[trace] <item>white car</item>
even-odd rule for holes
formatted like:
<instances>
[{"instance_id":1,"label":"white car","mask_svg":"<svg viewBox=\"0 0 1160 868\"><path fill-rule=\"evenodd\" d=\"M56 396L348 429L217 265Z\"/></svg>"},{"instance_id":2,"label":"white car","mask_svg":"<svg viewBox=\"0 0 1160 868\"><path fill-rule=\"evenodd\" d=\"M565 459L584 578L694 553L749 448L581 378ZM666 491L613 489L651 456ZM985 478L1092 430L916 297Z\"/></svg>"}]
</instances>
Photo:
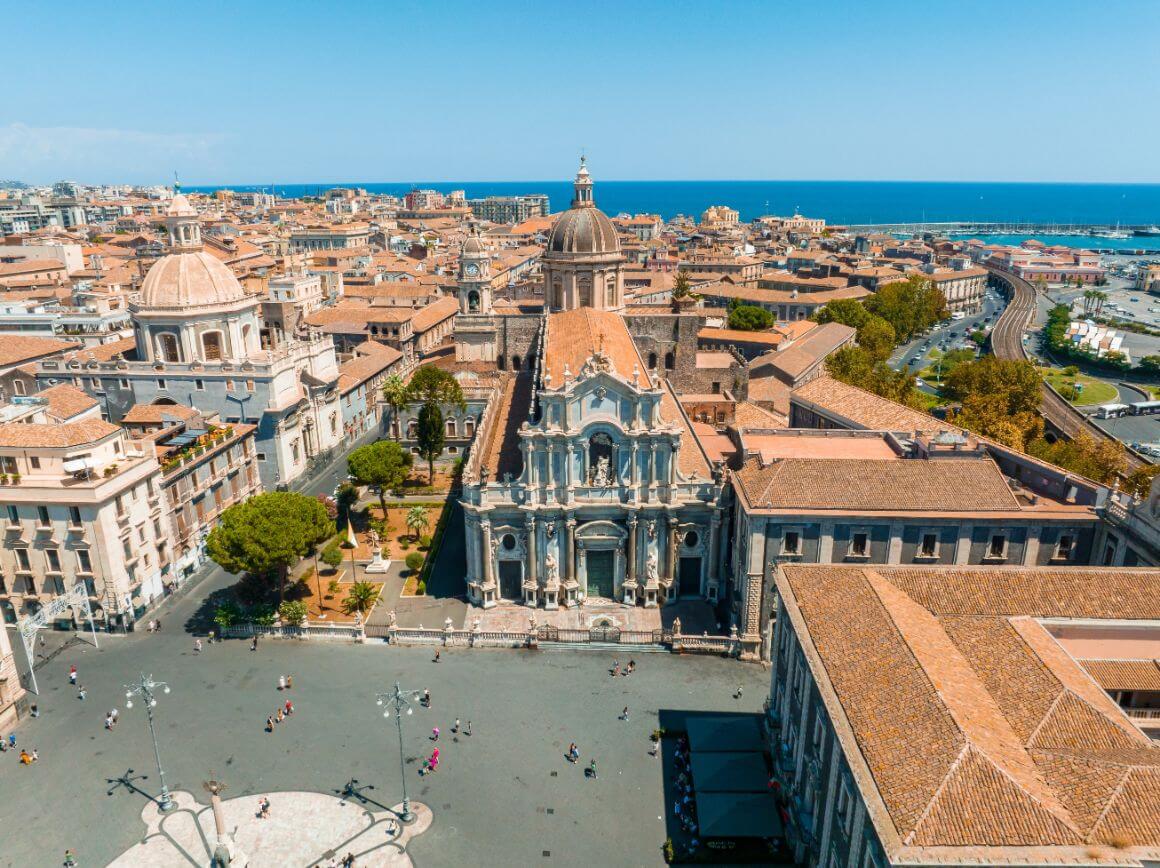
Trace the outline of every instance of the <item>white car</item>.
<instances>
[{"instance_id":1,"label":"white car","mask_svg":"<svg viewBox=\"0 0 1160 868\"><path fill-rule=\"evenodd\" d=\"M925 381L920 377L916 377L915 382L917 386L922 387L926 385Z\"/></svg>"}]
</instances>

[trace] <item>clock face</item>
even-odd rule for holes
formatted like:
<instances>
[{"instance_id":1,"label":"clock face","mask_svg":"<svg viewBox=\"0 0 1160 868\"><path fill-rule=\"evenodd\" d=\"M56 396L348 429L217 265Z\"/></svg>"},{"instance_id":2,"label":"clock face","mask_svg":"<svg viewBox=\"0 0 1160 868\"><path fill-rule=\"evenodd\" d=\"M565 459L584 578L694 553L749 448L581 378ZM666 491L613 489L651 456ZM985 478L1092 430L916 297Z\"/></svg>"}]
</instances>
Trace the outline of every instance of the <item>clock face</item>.
<instances>
[{"instance_id":1,"label":"clock face","mask_svg":"<svg viewBox=\"0 0 1160 868\"><path fill-rule=\"evenodd\" d=\"M470 277L474 277L478 275L479 269L477 265L472 263L465 266L465 274Z\"/></svg>"}]
</instances>

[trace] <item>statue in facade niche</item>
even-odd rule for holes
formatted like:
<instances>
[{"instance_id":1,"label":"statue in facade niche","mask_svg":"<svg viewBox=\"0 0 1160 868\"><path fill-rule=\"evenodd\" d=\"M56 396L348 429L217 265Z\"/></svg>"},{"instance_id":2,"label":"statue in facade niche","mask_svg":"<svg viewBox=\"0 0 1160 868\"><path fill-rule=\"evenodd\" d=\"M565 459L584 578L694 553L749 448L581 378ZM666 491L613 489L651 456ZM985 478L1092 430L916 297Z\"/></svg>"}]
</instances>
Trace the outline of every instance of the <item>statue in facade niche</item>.
<instances>
[{"instance_id":1,"label":"statue in facade niche","mask_svg":"<svg viewBox=\"0 0 1160 868\"><path fill-rule=\"evenodd\" d=\"M657 530L656 520L654 519L648 522L648 530L647 532L649 540L656 540Z\"/></svg>"},{"instance_id":2,"label":"statue in facade niche","mask_svg":"<svg viewBox=\"0 0 1160 868\"><path fill-rule=\"evenodd\" d=\"M546 525L545 532L546 538L550 540L555 538L556 532L556 520L551 520Z\"/></svg>"},{"instance_id":3,"label":"statue in facade niche","mask_svg":"<svg viewBox=\"0 0 1160 868\"><path fill-rule=\"evenodd\" d=\"M557 583L559 578L559 572L557 562L553 554L550 551L545 558L545 567L547 580L549 584Z\"/></svg>"},{"instance_id":4,"label":"statue in facade niche","mask_svg":"<svg viewBox=\"0 0 1160 868\"><path fill-rule=\"evenodd\" d=\"M593 475L592 485L599 487L607 487L612 484L610 462L609 458L604 455L598 458Z\"/></svg>"},{"instance_id":5,"label":"statue in facade niche","mask_svg":"<svg viewBox=\"0 0 1160 868\"><path fill-rule=\"evenodd\" d=\"M654 582L658 580L658 561L655 553L650 552L646 562L646 579L651 582Z\"/></svg>"}]
</instances>

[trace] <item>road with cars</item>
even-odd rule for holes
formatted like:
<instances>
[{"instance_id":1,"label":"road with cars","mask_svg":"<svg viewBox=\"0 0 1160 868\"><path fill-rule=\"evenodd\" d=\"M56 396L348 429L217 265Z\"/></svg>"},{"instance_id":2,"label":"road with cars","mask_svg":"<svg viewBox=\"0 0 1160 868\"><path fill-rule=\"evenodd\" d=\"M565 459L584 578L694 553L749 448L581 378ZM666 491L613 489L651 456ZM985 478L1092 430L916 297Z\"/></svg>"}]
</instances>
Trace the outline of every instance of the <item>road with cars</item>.
<instances>
[{"instance_id":1,"label":"road with cars","mask_svg":"<svg viewBox=\"0 0 1160 868\"><path fill-rule=\"evenodd\" d=\"M936 325L927 334L921 335L904 344L899 345L889 359L888 364L897 370L907 369L916 372L928 366L930 352L936 349L942 352L965 347L976 350L976 345L969 339L973 331L990 329L1000 316L1006 304L1002 296L995 290L988 288L980 308L958 320L950 319ZM919 388L932 394L937 394L936 390L924 383Z\"/></svg>"}]
</instances>

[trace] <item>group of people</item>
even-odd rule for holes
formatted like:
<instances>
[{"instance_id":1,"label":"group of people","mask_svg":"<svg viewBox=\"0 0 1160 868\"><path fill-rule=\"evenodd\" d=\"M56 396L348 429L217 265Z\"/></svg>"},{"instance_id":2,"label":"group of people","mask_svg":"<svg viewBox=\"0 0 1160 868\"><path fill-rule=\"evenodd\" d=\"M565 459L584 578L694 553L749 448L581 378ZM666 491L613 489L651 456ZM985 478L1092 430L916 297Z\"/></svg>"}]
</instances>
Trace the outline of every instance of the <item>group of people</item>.
<instances>
[{"instance_id":1,"label":"group of people","mask_svg":"<svg viewBox=\"0 0 1160 868\"><path fill-rule=\"evenodd\" d=\"M39 756L37 751L34 747L30 752L24 748L20 750L19 760L21 764L28 765L39 760ZM9 734L7 739L0 738L0 752L16 751L17 739L15 734Z\"/></svg>"},{"instance_id":2,"label":"group of people","mask_svg":"<svg viewBox=\"0 0 1160 868\"><path fill-rule=\"evenodd\" d=\"M697 833L696 808L691 769L691 754L687 737L681 736L677 741L674 757L674 761L677 774L675 781L674 813L683 830L694 837Z\"/></svg>"},{"instance_id":3,"label":"group of people","mask_svg":"<svg viewBox=\"0 0 1160 868\"><path fill-rule=\"evenodd\" d=\"M266 732L273 733L276 725L283 722L285 719L294 713L294 707L292 701L287 699L283 705L278 707L275 713L267 717L266 725Z\"/></svg>"},{"instance_id":4,"label":"group of people","mask_svg":"<svg viewBox=\"0 0 1160 868\"><path fill-rule=\"evenodd\" d=\"M632 674L635 670L636 665L634 660L629 660L627 665L623 669L617 659L613 659L613 664L609 672L612 677L616 677L622 675L626 677Z\"/></svg>"},{"instance_id":5,"label":"group of people","mask_svg":"<svg viewBox=\"0 0 1160 868\"><path fill-rule=\"evenodd\" d=\"M157 619L152 619L147 622L147 632L152 633L159 632L161 628L161 622Z\"/></svg>"},{"instance_id":6,"label":"group of people","mask_svg":"<svg viewBox=\"0 0 1160 868\"><path fill-rule=\"evenodd\" d=\"M117 724L119 716L119 712L115 707L107 713L105 720L105 729L111 731Z\"/></svg>"}]
</instances>

